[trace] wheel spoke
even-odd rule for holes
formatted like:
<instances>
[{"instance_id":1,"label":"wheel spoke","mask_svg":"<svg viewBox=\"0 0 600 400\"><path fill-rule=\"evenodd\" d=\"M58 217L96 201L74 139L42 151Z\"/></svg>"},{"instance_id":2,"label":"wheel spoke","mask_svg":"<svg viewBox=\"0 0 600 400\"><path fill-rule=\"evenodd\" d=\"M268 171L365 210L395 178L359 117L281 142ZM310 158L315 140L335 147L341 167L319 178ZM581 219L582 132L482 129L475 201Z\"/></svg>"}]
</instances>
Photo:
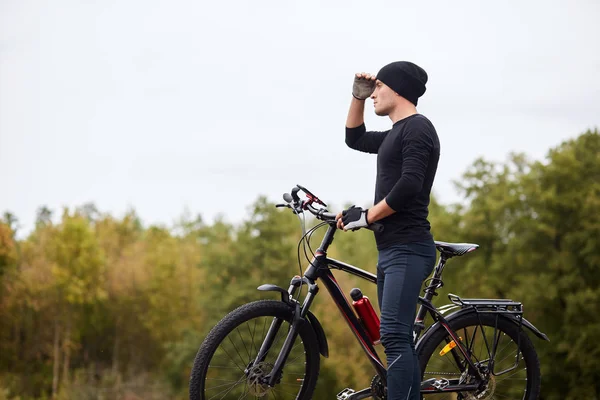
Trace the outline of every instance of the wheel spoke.
<instances>
[{"instance_id":1,"label":"wheel spoke","mask_svg":"<svg viewBox=\"0 0 600 400\"><path fill-rule=\"evenodd\" d=\"M220 392L214 396L208 399L208 400L212 400L213 399L217 396L224 392L226 392L223 397L222 396L219 400L223 399L231 390L241 382L242 382L244 378L242 376L233 386L232 384L231 388L224 390Z\"/></svg>"},{"instance_id":2,"label":"wheel spoke","mask_svg":"<svg viewBox=\"0 0 600 400\"><path fill-rule=\"evenodd\" d=\"M229 335L228 337L227 337L232 344L233 344L234 348L236 351L236 352L242 361L243 362L244 360L244 359L241 355L237 348L237 347ZM245 364L247 364L248 363L243 363Z\"/></svg>"},{"instance_id":3,"label":"wheel spoke","mask_svg":"<svg viewBox=\"0 0 600 400\"><path fill-rule=\"evenodd\" d=\"M239 367L239 366L235 361L229 354L225 348L220 345L219 347L223 349L223 350L227 355L230 359L241 372L244 373L244 369ZM210 366L209 367L210 369Z\"/></svg>"}]
</instances>

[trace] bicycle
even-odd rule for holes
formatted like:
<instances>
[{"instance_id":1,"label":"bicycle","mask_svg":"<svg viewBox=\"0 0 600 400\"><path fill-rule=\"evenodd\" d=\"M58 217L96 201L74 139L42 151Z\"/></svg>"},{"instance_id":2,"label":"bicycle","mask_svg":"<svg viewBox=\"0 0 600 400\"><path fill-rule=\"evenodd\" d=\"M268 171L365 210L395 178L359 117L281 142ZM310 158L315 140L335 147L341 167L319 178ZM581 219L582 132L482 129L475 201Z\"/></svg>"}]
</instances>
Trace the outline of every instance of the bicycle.
<instances>
[{"instance_id":1,"label":"bicycle","mask_svg":"<svg viewBox=\"0 0 600 400\"><path fill-rule=\"evenodd\" d=\"M298 217L307 210L322 222L304 233L298 244L298 254L302 241L308 242L312 257L305 272L293 277L287 290L273 284L262 284L257 290L280 293L282 300L259 300L241 306L232 311L212 328L197 352L190 377L189 389L191 400L259 398L293 398L302 400L311 399L319 376L320 356L329 357L329 348L325 333L319 321L309 309L319 291L318 280L323 283L375 370L370 386L361 390L346 388L337 394L337 400L386 399L386 369L375 348L378 343L372 336L347 299L332 273L334 269L357 276L376 285L376 275L346 263L328 257L327 252L337 228L334 214L327 211L326 204L304 187L298 185L283 196L286 203L276 206L290 208ZM419 305L414 324L414 340L421 367L422 381L420 391L424 397L475 400L498 398L537 399L541 384L541 376L538 357L533 344L524 328L543 340L549 341L548 337L523 317L523 304L509 299L464 299L452 293L448 295L450 303L437 308L431 302L443 284L442 273L448 260L474 251L479 245L468 243L451 243L435 241L440 257L432 276L426 283L423 297L419 296ZM319 247L313 254L310 248L310 235L321 226L329 226ZM384 226L375 222L366 228L377 232ZM425 329L424 320L428 313L434 321ZM308 292L300 302L300 295L305 284ZM506 346L516 345L516 349L505 353ZM481 344L474 345L479 333L482 337ZM255 344L255 336L261 329L263 333ZM306 195L306 199L299 199L300 190ZM241 336L251 334L248 342ZM445 371L444 367L453 368L452 372ZM237 363L232 354L240 357Z\"/></svg>"}]
</instances>

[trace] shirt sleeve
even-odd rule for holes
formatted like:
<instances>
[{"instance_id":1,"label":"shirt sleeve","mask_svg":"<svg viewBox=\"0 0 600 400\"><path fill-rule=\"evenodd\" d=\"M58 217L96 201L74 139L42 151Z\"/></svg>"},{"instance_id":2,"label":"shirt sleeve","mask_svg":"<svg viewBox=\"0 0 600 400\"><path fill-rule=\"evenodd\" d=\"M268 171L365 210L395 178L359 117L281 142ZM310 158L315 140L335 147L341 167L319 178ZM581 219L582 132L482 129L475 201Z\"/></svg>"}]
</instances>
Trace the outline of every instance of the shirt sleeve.
<instances>
[{"instance_id":1,"label":"shirt sleeve","mask_svg":"<svg viewBox=\"0 0 600 400\"><path fill-rule=\"evenodd\" d=\"M367 131L364 123L359 126L354 128L346 128L346 134L345 143L351 148L363 152L376 154L385 137L389 131L377 132L379 131Z\"/></svg>"},{"instance_id":2,"label":"shirt sleeve","mask_svg":"<svg viewBox=\"0 0 600 400\"><path fill-rule=\"evenodd\" d=\"M430 158L433 148L433 144L425 126L421 125L407 130L400 142L396 142L395 146L401 147L402 155L402 174L386 198L386 202L394 211L398 211L408 201L420 193L422 189Z\"/></svg>"}]
</instances>

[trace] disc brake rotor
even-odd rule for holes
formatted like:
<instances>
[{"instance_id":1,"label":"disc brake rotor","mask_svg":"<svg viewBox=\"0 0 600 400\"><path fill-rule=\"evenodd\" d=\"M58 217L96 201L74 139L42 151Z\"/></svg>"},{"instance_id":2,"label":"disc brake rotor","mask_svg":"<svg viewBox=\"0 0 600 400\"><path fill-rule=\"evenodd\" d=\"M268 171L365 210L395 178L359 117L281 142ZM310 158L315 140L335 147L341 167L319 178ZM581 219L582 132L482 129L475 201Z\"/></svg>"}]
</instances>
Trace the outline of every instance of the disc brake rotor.
<instances>
[{"instance_id":1,"label":"disc brake rotor","mask_svg":"<svg viewBox=\"0 0 600 400\"><path fill-rule=\"evenodd\" d=\"M263 383L264 379L272 370L274 365L270 363L262 362L251 367L247 377L248 391L252 396L263 397L267 395L269 388L268 383Z\"/></svg>"}]
</instances>

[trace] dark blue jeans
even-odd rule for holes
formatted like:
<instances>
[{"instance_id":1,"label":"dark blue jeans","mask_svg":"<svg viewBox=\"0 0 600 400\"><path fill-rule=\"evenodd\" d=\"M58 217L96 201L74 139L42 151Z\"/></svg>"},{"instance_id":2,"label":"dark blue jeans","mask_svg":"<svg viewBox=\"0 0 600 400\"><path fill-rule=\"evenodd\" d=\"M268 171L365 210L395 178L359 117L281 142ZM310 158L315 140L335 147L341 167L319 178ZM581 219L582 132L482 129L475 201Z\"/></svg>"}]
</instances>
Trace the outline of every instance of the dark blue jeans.
<instances>
[{"instance_id":1,"label":"dark blue jeans","mask_svg":"<svg viewBox=\"0 0 600 400\"><path fill-rule=\"evenodd\" d=\"M388 365L387 376L387 400L420 400L420 368L413 341L413 327L416 314L417 301L423 281L431 274L436 260L436 249L432 241L393 245L380 251L377 269L378 301L381 312L381 342L385 350Z\"/></svg>"}]
</instances>

